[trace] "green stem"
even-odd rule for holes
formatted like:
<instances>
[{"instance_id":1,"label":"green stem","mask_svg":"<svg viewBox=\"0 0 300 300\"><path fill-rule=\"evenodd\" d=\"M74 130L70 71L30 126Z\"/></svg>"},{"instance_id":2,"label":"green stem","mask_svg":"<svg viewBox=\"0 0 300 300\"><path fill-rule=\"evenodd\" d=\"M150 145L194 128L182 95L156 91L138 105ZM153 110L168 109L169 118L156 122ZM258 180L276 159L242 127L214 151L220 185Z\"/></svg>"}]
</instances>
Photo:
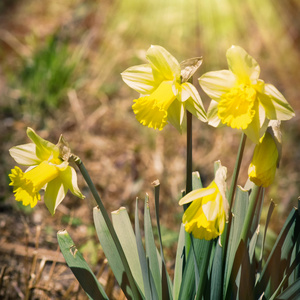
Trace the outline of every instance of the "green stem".
<instances>
[{"instance_id":1,"label":"green stem","mask_svg":"<svg viewBox=\"0 0 300 300\"><path fill-rule=\"evenodd\" d=\"M229 211L229 218L228 223L226 223L224 232L222 236L222 243L224 251L226 252L226 245L228 241L229 235L232 216L231 212L233 204L233 200L235 192L241 164L244 150L247 137L244 132L242 135L240 143L233 173L230 189L228 195ZM226 257L225 254L224 257Z\"/></svg>"},{"instance_id":2,"label":"green stem","mask_svg":"<svg viewBox=\"0 0 300 300\"><path fill-rule=\"evenodd\" d=\"M113 226L108 214L96 189L96 188L89 175L84 165L81 160L78 156L72 155L74 161L78 167L84 178L94 198L95 199L104 219L117 249L121 259L123 263L124 269L128 279L128 281L132 291L134 299L142 299L142 298L137 288L135 281L133 277L124 252L116 233Z\"/></svg>"},{"instance_id":3,"label":"green stem","mask_svg":"<svg viewBox=\"0 0 300 300\"><path fill-rule=\"evenodd\" d=\"M245 133L242 133L242 135L238 151L238 153L237 157L233 174L231 183L230 190L228 196L228 200L230 207L230 212L233 205L233 200L237 183L237 181L239 174L241 164L244 150L247 137Z\"/></svg>"},{"instance_id":4,"label":"green stem","mask_svg":"<svg viewBox=\"0 0 300 300\"><path fill-rule=\"evenodd\" d=\"M251 193L249 206L247 212L244 224L243 225L242 231L241 234L241 240L243 240L247 245L247 240L250 227L251 226L257 204L258 203L261 191L262 188L258 186L254 185L254 186Z\"/></svg>"},{"instance_id":5,"label":"green stem","mask_svg":"<svg viewBox=\"0 0 300 300\"><path fill-rule=\"evenodd\" d=\"M240 143L233 173L230 189L228 194L229 212L229 218L228 223L225 224L225 228L223 233L221 237L221 242L223 250L223 255L222 259L223 261L222 266L223 270L225 270L226 260L227 254L228 256L227 249L228 251L227 246L229 238L230 230L232 219L232 212L231 214L233 204L233 200L235 192L241 164L247 137L244 132L242 134ZM222 272L222 273L224 277L224 272ZM223 286L222 289L224 288Z\"/></svg>"},{"instance_id":6,"label":"green stem","mask_svg":"<svg viewBox=\"0 0 300 300\"><path fill-rule=\"evenodd\" d=\"M187 149L186 168L186 194L187 194L192 191L192 115L188 110L187 113Z\"/></svg>"}]
</instances>

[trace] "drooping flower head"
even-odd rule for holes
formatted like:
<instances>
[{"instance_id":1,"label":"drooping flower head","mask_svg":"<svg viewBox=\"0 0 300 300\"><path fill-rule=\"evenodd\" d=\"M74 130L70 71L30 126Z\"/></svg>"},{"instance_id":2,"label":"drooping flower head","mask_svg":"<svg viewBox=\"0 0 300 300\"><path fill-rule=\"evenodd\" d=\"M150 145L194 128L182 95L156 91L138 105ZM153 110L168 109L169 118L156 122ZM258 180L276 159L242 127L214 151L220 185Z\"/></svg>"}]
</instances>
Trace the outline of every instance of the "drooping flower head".
<instances>
[{"instance_id":1,"label":"drooping flower head","mask_svg":"<svg viewBox=\"0 0 300 300\"><path fill-rule=\"evenodd\" d=\"M17 165L9 175L15 196L16 201L21 201L23 205L34 207L41 198L39 191L45 188L44 201L49 211L53 215L57 207L64 198L69 189L75 195L80 198L84 198L77 185L77 176L75 170L69 165L68 161L63 159L60 147L49 142L43 139L35 133L33 129L27 128L27 134L33 143L26 144L13 147L9 150L10 154L19 165L30 166L24 173Z\"/></svg>"},{"instance_id":2,"label":"drooping flower head","mask_svg":"<svg viewBox=\"0 0 300 300\"><path fill-rule=\"evenodd\" d=\"M227 169L220 164L215 174L215 178L207 188L202 188L192 191L182 198L179 202L180 205L186 204L192 202L189 207L185 211L182 220L186 230L188 233L192 233L195 238L210 240L220 236L223 232L225 227L225 223L228 216L228 203L225 195L226 187L226 177Z\"/></svg>"},{"instance_id":3,"label":"drooping flower head","mask_svg":"<svg viewBox=\"0 0 300 300\"><path fill-rule=\"evenodd\" d=\"M138 121L142 124L151 128L162 130L167 123L169 122L181 132L183 121L186 109L202 121L206 121L206 114L200 97L195 87L190 83L185 81L189 78L183 78L183 71L187 70L189 66L183 65L181 66L178 62L167 50L160 46L151 46L146 53L146 57L149 63L128 68L121 74L123 79L126 84L141 94L141 98L135 99L132 107ZM200 66L201 62L199 58L197 68ZM195 73L193 71L189 77Z\"/></svg>"},{"instance_id":4,"label":"drooping flower head","mask_svg":"<svg viewBox=\"0 0 300 300\"><path fill-rule=\"evenodd\" d=\"M255 146L253 157L248 170L249 179L253 182L258 186L267 187L272 183L275 177L276 169L278 167L281 154L281 135L279 127L280 121L272 121L270 125L258 144Z\"/></svg>"},{"instance_id":5,"label":"drooping flower head","mask_svg":"<svg viewBox=\"0 0 300 300\"><path fill-rule=\"evenodd\" d=\"M258 143L260 138L265 132L269 120L287 120L291 118L295 115L293 110L284 97L273 85L265 83L259 78L260 72L260 68L256 60L249 55L244 49L238 46L232 46L226 52L229 70L214 71L206 73L198 79L202 88L212 99L208 112L209 124L215 127L222 123L234 128L242 129L253 142Z\"/></svg>"}]
</instances>

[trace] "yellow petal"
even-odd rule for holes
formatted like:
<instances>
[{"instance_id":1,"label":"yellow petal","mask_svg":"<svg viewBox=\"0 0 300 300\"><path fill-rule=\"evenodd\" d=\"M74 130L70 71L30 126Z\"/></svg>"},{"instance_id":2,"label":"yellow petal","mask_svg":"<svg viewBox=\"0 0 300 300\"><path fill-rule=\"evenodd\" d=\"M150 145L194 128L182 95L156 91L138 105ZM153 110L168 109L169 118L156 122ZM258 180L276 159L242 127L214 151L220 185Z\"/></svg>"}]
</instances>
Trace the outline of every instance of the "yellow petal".
<instances>
[{"instance_id":1,"label":"yellow petal","mask_svg":"<svg viewBox=\"0 0 300 300\"><path fill-rule=\"evenodd\" d=\"M248 54L244 49L238 46L232 46L232 47L228 49L226 55L228 63L229 68L237 77L239 83L250 84L256 81L259 77L260 72L260 68L258 64L255 59Z\"/></svg>"}]
</instances>

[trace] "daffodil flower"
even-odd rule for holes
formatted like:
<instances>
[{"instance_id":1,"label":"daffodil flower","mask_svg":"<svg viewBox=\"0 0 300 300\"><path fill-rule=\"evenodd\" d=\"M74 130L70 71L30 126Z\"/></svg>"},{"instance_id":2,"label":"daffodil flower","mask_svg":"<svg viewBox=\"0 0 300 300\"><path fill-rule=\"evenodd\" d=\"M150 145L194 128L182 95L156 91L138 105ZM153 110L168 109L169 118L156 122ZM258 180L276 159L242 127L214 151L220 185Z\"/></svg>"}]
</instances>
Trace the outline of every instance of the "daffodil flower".
<instances>
[{"instance_id":1,"label":"daffodil flower","mask_svg":"<svg viewBox=\"0 0 300 300\"><path fill-rule=\"evenodd\" d=\"M27 128L27 134L33 143L26 144L13 147L9 150L10 154L19 165L30 166L24 173L17 165L9 175L15 196L16 201L21 201L25 206L29 205L33 208L41 198L39 191L45 188L44 201L49 211L53 215L57 207L64 198L69 189L76 197L84 198L77 185L77 176L75 170L69 165L68 161L64 161L61 157L59 145L55 145L43 139L35 133L33 129Z\"/></svg>"},{"instance_id":2,"label":"daffodil flower","mask_svg":"<svg viewBox=\"0 0 300 300\"><path fill-rule=\"evenodd\" d=\"M142 124L151 128L162 130L167 123L169 122L177 129L181 132L184 117L186 109L202 121L206 121L206 114L200 97L195 87L190 82L182 82L182 72L181 67L177 60L166 50L160 46L151 46L146 53L146 57L149 63L128 68L121 74L123 79L126 84L135 90L140 93L141 97L134 100L132 107L138 121Z\"/></svg>"},{"instance_id":3,"label":"daffodil flower","mask_svg":"<svg viewBox=\"0 0 300 300\"><path fill-rule=\"evenodd\" d=\"M182 221L185 227L186 232L192 233L195 238L209 240L213 239L219 236L223 233L225 227L225 223L228 216L228 203L225 195L226 185L225 181L226 177L227 169L220 165L216 172L214 181L206 188L197 189L189 193L179 201L180 205L186 204L192 202L188 208L185 211L183 215Z\"/></svg>"},{"instance_id":4,"label":"daffodil flower","mask_svg":"<svg viewBox=\"0 0 300 300\"><path fill-rule=\"evenodd\" d=\"M281 154L281 136L278 123L273 122L268 128L265 134L260 140L259 144L256 145L251 163L250 164L248 170L249 179L253 182L258 186L267 187L272 183L275 177L276 169L278 167Z\"/></svg>"},{"instance_id":5,"label":"daffodil flower","mask_svg":"<svg viewBox=\"0 0 300 300\"><path fill-rule=\"evenodd\" d=\"M222 123L234 128L242 129L249 138L257 144L260 138L264 133L268 124L269 120L287 120L291 118L295 115L292 108L281 93L272 85L265 83L259 78L260 72L260 68L256 60L249 55L244 49L238 46L232 46L226 52L229 70L214 71L206 73L199 78L199 82L202 88L212 99L211 103L208 110L208 116L209 124L216 127Z\"/></svg>"}]
</instances>

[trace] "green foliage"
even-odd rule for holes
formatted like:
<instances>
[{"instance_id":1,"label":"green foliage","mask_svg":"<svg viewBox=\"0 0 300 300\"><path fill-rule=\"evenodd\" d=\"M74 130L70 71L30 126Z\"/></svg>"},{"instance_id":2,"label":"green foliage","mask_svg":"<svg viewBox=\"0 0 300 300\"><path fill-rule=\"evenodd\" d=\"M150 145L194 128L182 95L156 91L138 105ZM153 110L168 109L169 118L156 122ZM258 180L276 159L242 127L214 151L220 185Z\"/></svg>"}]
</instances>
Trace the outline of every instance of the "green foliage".
<instances>
[{"instance_id":1,"label":"green foliage","mask_svg":"<svg viewBox=\"0 0 300 300\"><path fill-rule=\"evenodd\" d=\"M109 299L105 293L104 289L100 284L81 254L75 246L73 241L66 230L63 230L58 232L57 236L59 245L61 250L68 265L75 276L90 299Z\"/></svg>"},{"instance_id":2,"label":"green foliage","mask_svg":"<svg viewBox=\"0 0 300 300\"><path fill-rule=\"evenodd\" d=\"M141 235L141 229L139 224L138 201L136 202L135 221L135 234L126 209L122 208L112 213L113 227L118 238L133 277L142 299L294 299L300 290L300 269L299 265L300 253L300 218L298 209L293 209L286 221L268 257L264 253L268 225L275 206L271 201L262 239L258 239L259 233L260 213L262 208L264 192L253 184L249 191L238 186L234 202L231 219L228 224L228 240L225 245L221 245L221 238L209 241L196 239L184 232L184 227L180 231L177 249L174 278L172 283L166 269L162 246L161 231L159 221L159 185L155 185L155 203L157 219L157 231L161 253L157 249L153 233L147 195L145 200L144 213L144 227L145 239ZM113 239L106 221L99 209L94 208L94 220L97 233L104 252L120 286L128 299L135 299L127 278L123 260ZM193 190L202 186L199 174L194 172L193 179ZM70 268L79 279L83 271L75 269L80 273L74 272L74 267ZM93 292L85 284L81 282L88 295ZM70 247L67 251L62 249L63 255L70 254ZM60 240L63 235L66 239L65 234L59 234ZM68 264L72 266L69 258Z\"/></svg>"},{"instance_id":3,"label":"green foliage","mask_svg":"<svg viewBox=\"0 0 300 300\"><path fill-rule=\"evenodd\" d=\"M21 70L14 79L13 85L19 90L20 94L19 99L23 113L29 113L31 116L36 117L41 113L41 117L45 116L49 113L60 107L65 100L67 91L73 84L74 72L78 58L72 54L66 44L62 43L55 35L48 38L45 47L36 51L31 58L25 60Z\"/></svg>"}]
</instances>

